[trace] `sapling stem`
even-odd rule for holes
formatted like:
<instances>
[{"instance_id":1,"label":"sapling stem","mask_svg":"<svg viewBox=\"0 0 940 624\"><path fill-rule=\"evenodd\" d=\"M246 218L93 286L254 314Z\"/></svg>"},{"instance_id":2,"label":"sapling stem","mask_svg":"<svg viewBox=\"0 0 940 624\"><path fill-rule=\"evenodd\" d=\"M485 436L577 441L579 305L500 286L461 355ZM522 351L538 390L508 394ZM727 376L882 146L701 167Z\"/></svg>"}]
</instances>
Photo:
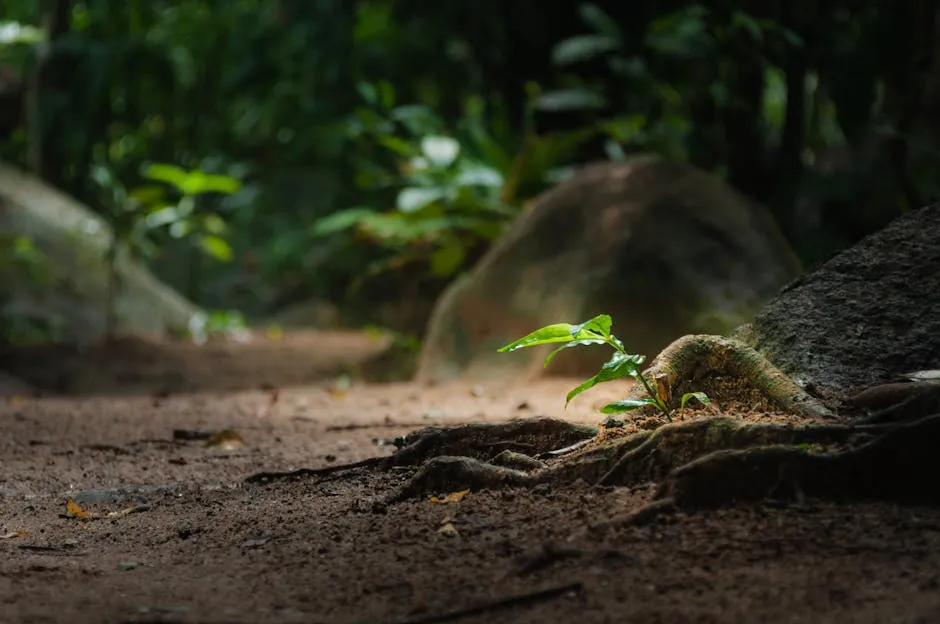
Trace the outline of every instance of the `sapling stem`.
<instances>
[{"instance_id":1,"label":"sapling stem","mask_svg":"<svg viewBox=\"0 0 940 624\"><path fill-rule=\"evenodd\" d=\"M671 415L665 403L652 388L641 372L637 371L635 378L641 382L648 395L655 405L669 422L673 421ZM628 355L625 349L620 342L612 337L606 337L604 342L625 356Z\"/></svg>"}]
</instances>

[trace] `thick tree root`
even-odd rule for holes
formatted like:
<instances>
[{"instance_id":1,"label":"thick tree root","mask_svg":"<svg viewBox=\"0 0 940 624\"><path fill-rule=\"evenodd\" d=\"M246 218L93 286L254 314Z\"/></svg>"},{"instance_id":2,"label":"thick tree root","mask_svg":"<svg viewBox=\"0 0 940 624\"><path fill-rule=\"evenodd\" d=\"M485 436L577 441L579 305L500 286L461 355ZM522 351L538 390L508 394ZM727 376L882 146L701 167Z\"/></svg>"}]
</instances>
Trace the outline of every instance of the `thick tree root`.
<instances>
[{"instance_id":1,"label":"thick tree root","mask_svg":"<svg viewBox=\"0 0 940 624\"><path fill-rule=\"evenodd\" d=\"M556 419L544 419L516 420L505 423L470 424L451 428L431 427L410 434L401 440L399 450L385 461L385 468L420 464L433 456L458 456L489 460L503 451L513 451L536 457L593 437L598 433L598 428Z\"/></svg>"},{"instance_id":2,"label":"thick tree root","mask_svg":"<svg viewBox=\"0 0 940 624\"><path fill-rule=\"evenodd\" d=\"M906 502L940 503L940 483L935 477L940 471L940 454L936 451L940 437L940 415L934 415L917 421L892 427L875 439L858 447L834 453L816 453L811 450L789 446L769 446L738 450L717 451L678 468L669 475L658 489L657 498L672 499L679 508L692 509L728 504L739 501L752 501L774 496L786 498L808 496L836 499L885 499Z\"/></svg>"},{"instance_id":3,"label":"thick tree root","mask_svg":"<svg viewBox=\"0 0 940 624\"><path fill-rule=\"evenodd\" d=\"M681 383L690 382L694 386L695 381L706 375L716 375L741 378L762 392L771 402L784 411L814 419L836 417L833 413L820 402L807 393L754 349L743 342L732 338L705 334L683 336L672 343L658 355L644 374L646 378L664 384L669 395L671 407L676 407L681 399L681 393L675 391ZM631 398L641 398L646 395L642 384L637 384L631 392Z\"/></svg>"},{"instance_id":4,"label":"thick tree root","mask_svg":"<svg viewBox=\"0 0 940 624\"><path fill-rule=\"evenodd\" d=\"M716 417L707 419L670 424L653 431L640 432L629 436L598 439L574 454L531 464L532 470L521 469L524 463L517 458L510 467L505 466L504 455L491 456L493 461L467 456L442 456L427 462L409 484L391 500L398 501L414 496L464 489L487 489L508 486L530 486L541 482L570 483L581 480L602 485L630 485L661 481L673 470L703 456L726 449L764 448L771 445L815 445L820 448L832 445L858 444L885 430L885 426L853 426L830 424L789 425L766 423L749 423L733 418ZM528 444L538 449L546 449L558 440L555 434L540 439L533 433L540 431L557 434L557 420L544 419L530 422ZM464 429L469 432L485 431L492 439L505 440L504 432L518 430L518 424L509 423L504 425L487 425L485 429ZM400 459L388 462L394 466L404 463ZM456 440L450 440L453 447L463 446Z\"/></svg>"},{"instance_id":5,"label":"thick tree root","mask_svg":"<svg viewBox=\"0 0 940 624\"><path fill-rule=\"evenodd\" d=\"M788 425L768 423L748 423L734 418L713 418L666 425L652 432L644 432L621 443L622 455L597 481L599 485L630 485L645 481L658 481L675 468L704 455L722 449L737 449L778 444L795 445L821 445L844 444L854 437L870 435L881 430L877 427L853 427L831 424Z\"/></svg>"},{"instance_id":6,"label":"thick tree root","mask_svg":"<svg viewBox=\"0 0 940 624\"><path fill-rule=\"evenodd\" d=\"M933 382L903 382L880 385L867 389L850 398L847 402L850 407L866 412L867 414L858 418L853 422L860 424L894 423L911 421L928 414L940 411L940 384Z\"/></svg>"},{"instance_id":7,"label":"thick tree root","mask_svg":"<svg viewBox=\"0 0 940 624\"><path fill-rule=\"evenodd\" d=\"M805 496L940 501L940 483L932 477L940 471L940 415L924 418L923 408L934 405L935 397L903 403L886 420L908 419L914 422L850 423L819 422L835 415L743 342L718 336L694 335L678 339L655 359L644 376L664 392L673 408L696 381L712 375L744 379L780 409L813 421L802 424L750 423L738 419L718 417L667 424L655 430L625 436L559 420L544 419L421 430L402 439L399 451L382 464L386 468L423 465L407 485L388 500L396 502L432 493L512 487L529 487L543 483L572 483L579 481L605 486L630 486L645 483L659 483L654 504L629 516L629 522L644 522L675 509L692 509L774 497L798 500ZM640 383L631 391L634 398L642 397L644 390Z\"/></svg>"},{"instance_id":8,"label":"thick tree root","mask_svg":"<svg viewBox=\"0 0 940 624\"><path fill-rule=\"evenodd\" d=\"M507 487L529 487L536 484L540 481L538 473L530 474L519 470L487 463L468 457L443 456L434 458L424 465L405 487L388 499L388 503L395 503L433 492L449 492L467 489L475 490L496 489Z\"/></svg>"}]
</instances>

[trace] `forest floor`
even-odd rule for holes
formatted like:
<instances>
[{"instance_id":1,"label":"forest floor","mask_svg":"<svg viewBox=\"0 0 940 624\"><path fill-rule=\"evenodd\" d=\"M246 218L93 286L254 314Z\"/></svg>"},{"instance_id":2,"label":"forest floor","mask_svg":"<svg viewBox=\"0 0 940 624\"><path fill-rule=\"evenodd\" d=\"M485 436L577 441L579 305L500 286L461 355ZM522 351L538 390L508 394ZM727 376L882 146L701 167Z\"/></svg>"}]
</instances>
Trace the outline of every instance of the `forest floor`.
<instances>
[{"instance_id":1,"label":"forest floor","mask_svg":"<svg viewBox=\"0 0 940 624\"><path fill-rule=\"evenodd\" d=\"M564 393L580 380L551 379L515 386L357 384L337 375L379 351L373 340L354 334L312 334L244 345L157 348L131 344L80 353L47 350L20 357L15 371L60 391L56 396L12 394L0 402L0 622L351 622L387 623L406 622L935 622L940 621L940 509L875 503L841 505L808 499L798 504L758 504L661 518L650 524L594 531L590 527L649 502L650 488L592 488L586 484L472 492L458 502L440 503L425 498L391 505L376 504L406 481L405 471L354 470L251 485L244 480L254 473L330 466L393 453L392 438L426 426L553 416L594 424L598 405L623 395L623 386L598 387L564 408Z\"/></svg>"}]
</instances>

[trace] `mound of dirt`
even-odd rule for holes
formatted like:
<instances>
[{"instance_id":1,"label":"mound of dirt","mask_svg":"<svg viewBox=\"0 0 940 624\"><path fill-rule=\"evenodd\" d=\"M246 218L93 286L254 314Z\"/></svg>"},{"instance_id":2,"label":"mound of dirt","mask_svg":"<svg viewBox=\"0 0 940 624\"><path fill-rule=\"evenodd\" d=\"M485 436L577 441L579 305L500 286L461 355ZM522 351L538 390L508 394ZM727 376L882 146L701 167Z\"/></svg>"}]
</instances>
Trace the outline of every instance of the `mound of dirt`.
<instances>
[{"instance_id":1,"label":"mound of dirt","mask_svg":"<svg viewBox=\"0 0 940 624\"><path fill-rule=\"evenodd\" d=\"M748 341L787 374L817 388L823 396L841 396L859 387L889 381L896 375L913 371L940 368L940 204L903 215L881 231L866 238L791 285L758 314L751 327L744 332Z\"/></svg>"},{"instance_id":2,"label":"mound of dirt","mask_svg":"<svg viewBox=\"0 0 940 624\"><path fill-rule=\"evenodd\" d=\"M593 164L540 197L514 224L466 278L451 285L436 304L425 339L417 373L418 381L471 380L522 376L540 371L545 351L531 350L506 356L494 353L499 347L543 325L560 322L577 322L604 312L615 318L616 333L632 350L652 356L676 338L691 333L723 334L750 320L755 312L784 285L799 274L800 266L767 210L708 174L691 166L644 157L629 162ZM591 374L608 355L600 349L561 353L551 368L553 374Z\"/></svg>"}]
</instances>

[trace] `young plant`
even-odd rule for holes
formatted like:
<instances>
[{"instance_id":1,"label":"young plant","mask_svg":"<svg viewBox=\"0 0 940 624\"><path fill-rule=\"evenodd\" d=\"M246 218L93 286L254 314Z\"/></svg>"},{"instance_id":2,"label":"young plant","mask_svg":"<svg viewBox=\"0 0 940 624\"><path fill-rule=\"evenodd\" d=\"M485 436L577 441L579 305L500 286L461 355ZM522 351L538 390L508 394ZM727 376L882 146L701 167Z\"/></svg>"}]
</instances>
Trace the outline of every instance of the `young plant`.
<instances>
[{"instance_id":1,"label":"young plant","mask_svg":"<svg viewBox=\"0 0 940 624\"><path fill-rule=\"evenodd\" d=\"M129 190L109 166L99 164L92 168L91 177L98 187L102 204L106 209L105 216L113 229L113 236L106 252L108 281L106 299L106 336L112 337L116 326L116 300L120 287L117 261L119 249L124 248L135 258L150 258L164 249L153 235L163 230L172 238L192 240L194 249L221 262L232 261L233 251L224 237L229 229L227 223L215 212L197 209L197 200L206 194L231 195L240 191L241 182L231 177L207 174L197 169L188 171L167 164L151 164L143 170L144 177L159 184ZM190 262L191 270L198 269L198 257ZM168 187L177 197L169 199L165 196Z\"/></svg>"},{"instance_id":2,"label":"young plant","mask_svg":"<svg viewBox=\"0 0 940 624\"><path fill-rule=\"evenodd\" d=\"M606 344L615 350L612 356L601 368L599 372L569 392L566 398L566 406L576 396L600 383L632 377L642 385L646 393L646 397L625 399L605 405L600 411L605 414L620 414L645 406L653 406L670 422L672 417L669 407L669 389L657 378L652 383L639 372L646 356L627 353L622 342L611 333L612 321L609 315L603 314L579 324L558 323L541 328L499 349L498 352L509 352L524 348L548 344L562 344L551 352L545 359L545 367L561 351L574 346ZM690 392L682 396L680 409L694 399L708 406L712 402L703 392Z\"/></svg>"}]
</instances>

